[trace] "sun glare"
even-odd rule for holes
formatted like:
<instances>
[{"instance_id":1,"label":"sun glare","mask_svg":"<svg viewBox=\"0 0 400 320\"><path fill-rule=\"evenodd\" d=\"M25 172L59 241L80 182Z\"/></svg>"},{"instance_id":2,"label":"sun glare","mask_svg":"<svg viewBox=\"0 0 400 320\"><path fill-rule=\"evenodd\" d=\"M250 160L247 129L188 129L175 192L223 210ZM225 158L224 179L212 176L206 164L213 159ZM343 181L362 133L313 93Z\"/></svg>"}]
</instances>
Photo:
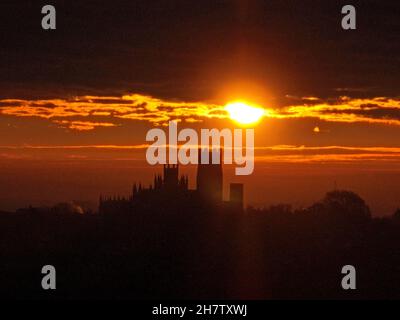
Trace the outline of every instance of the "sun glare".
<instances>
[{"instance_id":1,"label":"sun glare","mask_svg":"<svg viewBox=\"0 0 400 320\"><path fill-rule=\"evenodd\" d=\"M258 122L265 113L264 109L260 108L261 107L252 106L244 102L232 102L225 105L225 110L228 112L231 119L241 124L246 125L252 124Z\"/></svg>"}]
</instances>

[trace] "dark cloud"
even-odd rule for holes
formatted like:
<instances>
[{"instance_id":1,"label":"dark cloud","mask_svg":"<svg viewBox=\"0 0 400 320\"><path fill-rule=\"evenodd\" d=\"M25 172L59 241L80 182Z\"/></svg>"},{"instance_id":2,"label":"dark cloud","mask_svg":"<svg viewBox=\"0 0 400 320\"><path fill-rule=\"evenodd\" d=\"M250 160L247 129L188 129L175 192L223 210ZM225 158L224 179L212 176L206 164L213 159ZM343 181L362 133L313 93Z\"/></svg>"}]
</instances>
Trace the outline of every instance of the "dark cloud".
<instances>
[{"instance_id":1,"label":"dark cloud","mask_svg":"<svg viewBox=\"0 0 400 320\"><path fill-rule=\"evenodd\" d=\"M140 1L136 0L116 1L80 1L52 0L57 10L57 31L43 31L40 26L42 1L1 1L0 37L3 41L0 50L0 80L1 98L19 97L30 98L78 95L117 96L126 92L138 92L164 98L198 101L213 98L223 84L241 80L254 81L277 97L291 94L300 96L313 95L325 98L339 93L335 88L348 88L347 92L360 97L398 95L400 62L400 23L398 17L400 6L398 1L353 0L352 4L357 8L357 31L343 31L340 26L340 8L348 3L344 1L215 1Z\"/></svg>"},{"instance_id":2,"label":"dark cloud","mask_svg":"<svg viewBox=\"0 0 400 320\"><path fill-rule=\"evenodd\" d=\"M382 119L389 119L400 120L400 109L398 108L387 108L373 107L375 108L368 109L352 110L354 109L346 110L332 110L331 113L349 114L353 114L367 118Z\"/></svg>"}]
</instances>

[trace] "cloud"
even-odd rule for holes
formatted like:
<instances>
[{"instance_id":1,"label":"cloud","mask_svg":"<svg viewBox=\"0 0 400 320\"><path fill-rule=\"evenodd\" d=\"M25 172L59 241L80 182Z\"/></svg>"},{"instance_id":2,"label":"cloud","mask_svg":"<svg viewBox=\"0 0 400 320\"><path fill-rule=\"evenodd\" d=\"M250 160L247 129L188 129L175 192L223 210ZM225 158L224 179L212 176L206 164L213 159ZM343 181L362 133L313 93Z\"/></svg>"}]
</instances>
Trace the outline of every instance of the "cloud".
<instances>
[{"instance_id":1,"label":"cloud","mask_svg":"<svg viewBox=\"0 0 400 320\"><path fill-rule=\"evenodd\" d=\"M119 97L113 96L80 96L72 98L39 100L6 99L0 100L0 115L19 117L36 117L48 120L63 128L82 131L92 130L99 127L113 127L120 126L123 121L144 121L157 125L165 125L172 120L184 121L189 123L200 122L206 119L227 119L229 116L222 105L200 102L186 102L170 101L139 94L130 94ZM355 123L357 122L400 126L400 100L396 98L380 97L361 99L355 99L348 97L343 97L323 100L317 97L310 96L301 98L288 96L295 103L281 108L265 108L265 117L278 119L313 118L329 122Z\"/></svg>"},{"instance_id":2,"label":"cloud","mask_svg":"<svg viewBox=\"0 0 400 320\"><path fill-rule=\"evenodd\" d=\"M112 127L117 126L116 124L104 122L99 122L83 121L79 121L59 120L54 120L53 122L65 127L71 129L82 131L92 130L97 127Z\"/></svg>"},{"instance_id":3,"label":"cloud","mask_svg":"<svg viewBox=\"0 0 400 320\"><path fill-rule=\"evenodd\" d=\"M354 163L382 163L386 165L381 170L394 169L393 164L400 166L400 147L368 147L346 146L306 146L284 145L276 145L274 146L255 146L255 161L259 163L274 163L278 164L287 163L322 163L320 164L333 163L349 164ZM137 144L135 145L33 145L11 146L0 146L0 160L15 160L19 159L32 160L61 160L59 159L74 161L107 160L132 160L145 162L145 151L149 145L147 144ZM387 166L388 162L392 165Z\"/></svg>"},{"instance_id":4,"label":"cloud","mask_svg":"<svg viewBox=\"0 0 400 320\"><path fill-rule=\"evenodd\" d=\"M382 97L363 99L353 99L349 97L341 97L337 99L331 99L324 102L316 98L311 99L308 97L303 99L303 103L298 105L292 105L273 111L269 116L282 119L291 118L315 118L330 122L335 122L354 123L359 122L394 125L400 125L400 100L392 98Z\"/></svg>"},{"instance_id":5,"label":"cloud","mask_svg":"<svg viewBox=\"0 0 400 320\"><path fill-rule=\"evenodd\" d=\"M10 99L0 100L0 114L9 116L22 117L37 117L45 119L64 127L74 130L90 130L99 127L110 127L119 125L119 120L130 120L147 121L156 125L162 125L167 123L171 120L183 120L189 122L198 122L206 118L226 118L227 114L222 106L197 102L182 102L166 101L148 96L136 94L118 97L83 96L70 99L32 100Z\"/></svg>"},{"instance_id":6,"label":"cloud","mask_svg":"<svg viewBox=\"0 0 400 320\"><path fill-rule=\"evenodd\" d=\"M400 147L368 147L346 146L308 146L276 145L278 146L262 147L255 147L255 159L257 162L290 163L362 163L374 162L395 163L400 164Z\"/></svg>"}]
</instances>

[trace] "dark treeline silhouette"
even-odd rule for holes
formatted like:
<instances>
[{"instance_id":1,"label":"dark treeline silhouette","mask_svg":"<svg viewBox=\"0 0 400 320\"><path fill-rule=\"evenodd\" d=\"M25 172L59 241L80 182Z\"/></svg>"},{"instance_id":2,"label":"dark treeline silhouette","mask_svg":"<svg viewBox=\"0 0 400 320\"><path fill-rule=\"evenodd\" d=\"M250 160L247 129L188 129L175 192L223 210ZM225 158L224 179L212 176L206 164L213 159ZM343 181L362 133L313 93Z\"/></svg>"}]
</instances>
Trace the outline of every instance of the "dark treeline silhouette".
<instances>
[{"instance_id":1,"label":"dark treeline silhouette","mask_svg":"<svg viewBox=\"0 0 400 320\"><path fill-rule=\"evenodd\" d=\"M323 199L309 208L293 210L287 205L278 205L263 209L249 208L242 212L230 208L193 205L189 207L171 199L155 206L144 206L132 213L94 214L82 214L82 210L65 204L47 210L30 208L11 213L0 213L0 296L10 298L126 298L139 299L174 298L193 299L197 298L316 299L400 298L400 216L399 211L389 218L372 218L367 205L357 194L346 191L331 191ZM55 265L57 272L57 289L45 291L41 288L41 267L46 264ZM346 290L341 289L342 267L351 264L357 269L357 290Z\"/></svg>"}]
</instances>

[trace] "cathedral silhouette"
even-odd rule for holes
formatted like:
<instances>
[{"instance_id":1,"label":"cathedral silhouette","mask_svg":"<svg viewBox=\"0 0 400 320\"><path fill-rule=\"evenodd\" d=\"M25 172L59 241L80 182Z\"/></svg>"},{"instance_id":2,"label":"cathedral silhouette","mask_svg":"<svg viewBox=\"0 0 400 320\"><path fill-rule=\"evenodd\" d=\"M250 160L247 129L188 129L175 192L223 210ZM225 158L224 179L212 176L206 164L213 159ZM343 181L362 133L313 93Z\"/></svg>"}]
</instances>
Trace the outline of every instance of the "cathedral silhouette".
<instances>
[{"instance_id":1,"label":"cathedral silhouette","mask_svg":"<svg viewBox=\"0 0 400 320\"><path fill-rule=\"evenodd\" d=\"M230 190L229 201L223 201L223 175L221 153L219 149L219 164L211 163L205 164L201 163L201 152L199 152L199 159L197 168L196 183L196 189L189 189L189 182L187 174L179 176L179 164L167 164L163 166L163 175L155 174L153 183L147 188L143 187L141 183L133 185L132 192L129 197L114 196L110 197L106 197L100 196L99 205L99 214L131 213L159 207L168 208L179 207L190 208L227 209L237 211L243 211L243 194L244 186L240 183L230 183ZM209 153L209 160L212 156L211 150Z\"/></svg>"}]
</instances>

